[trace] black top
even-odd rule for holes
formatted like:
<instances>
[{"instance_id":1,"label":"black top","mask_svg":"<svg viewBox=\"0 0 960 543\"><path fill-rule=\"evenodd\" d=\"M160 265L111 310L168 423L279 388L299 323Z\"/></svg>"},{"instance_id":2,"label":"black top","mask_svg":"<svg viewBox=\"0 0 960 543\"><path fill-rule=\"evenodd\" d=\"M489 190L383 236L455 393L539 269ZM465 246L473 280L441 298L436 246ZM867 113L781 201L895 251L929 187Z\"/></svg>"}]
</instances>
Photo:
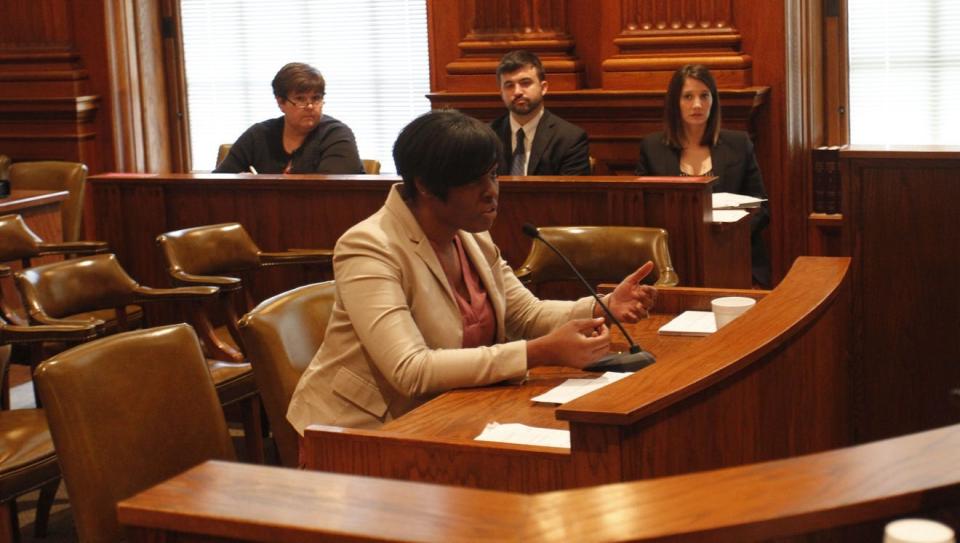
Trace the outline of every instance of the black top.
<instances>
[{"instance_id":1,"label":"black top","mask_svg":"<svg viewBox=\"0 0 960 543\"><path fill-rule=\"evenodd\" d=\"M717 143L710 148L712 169L708 175L718 177L712 186L713 192L726 192L746 195L764 199L767 198L762 178L749 135L743 131L721 129ZM636 175L671 176L683 175L680 169L680 150L668 145L663 132L657 132L643 137ZM759 232L769 224L769 208L765 200L751 219L753 273L755 281L767 287L770 283L769 259Z\"/></svg>"},{"instance_id":2,"label":"black top","mask_svg":"<svg viewBox=\"0 0 960 543\"><path fill-rule=\"evenodd\" d=\"M364 174L353 133L344 123L324 114L318 124L307 136L301 146L291 154L286 153L283 147L284 116L254 124L244 132L232 146L229 154L213 173L235 173L248 172L251 165L255 168L257 173L284 173L288 164L292 165L288 173Z\"/></svg>"}]
</instances>

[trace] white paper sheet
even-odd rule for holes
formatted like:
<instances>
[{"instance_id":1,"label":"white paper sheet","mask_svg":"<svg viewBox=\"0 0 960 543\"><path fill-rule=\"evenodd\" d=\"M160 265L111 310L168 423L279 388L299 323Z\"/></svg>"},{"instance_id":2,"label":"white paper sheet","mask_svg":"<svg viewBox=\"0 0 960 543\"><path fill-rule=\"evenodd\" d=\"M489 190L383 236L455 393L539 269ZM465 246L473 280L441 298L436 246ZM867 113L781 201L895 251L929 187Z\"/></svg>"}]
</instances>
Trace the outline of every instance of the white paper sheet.
<instances>
[{"instance_id":1,"label":"white paper sheet","mask_svg":"<svg viewBox=\"0 0 960 543\"><path fill-rule=\"evenodd\" d=\"M722 192L712 194L712 203L713 209L731 209L755 207L759 207L760 203L766 200L749 196L739 194Z\"/></svg>"},{"instance_id":2,"label":"white paper sheet","mask_svg":"<svg viewBox=\"0 0 960 543\"><path fill-rule=\"evenodd\" d=\"M543 446L570 449L570 434L568 430L562 430L534 427L517 423L509 423L503 424L492 422L487 424L483 432L475 438L475 440L518 444Z\"/></svg>"},{"instance_id":3,"label":"white paper sheet","mask_svg":"<svg viewBox=\"0 0 960 543\"><path fill-rule=\"evenodd\" d=\"M543 394L532 398L532 401L538 402L562 404L594 391L628 376L633 374L629 372L606 372L597 378L589 379L568 379L563 383Z\"/></svg>"},{"instance_id":4,"label":"white paper sheet","mask_svg":"<svg viewBox=\"0 0 960 543\"><path fill-rule=\"evenodd\" d=\"M734 223L749 215L749 212L741 209L714 209L712 212L713 222L718 223Z\"/></svg>"},{"instance_id":5,"label":"white paper sheet","mask_svg":"<svg viewBox=\"0 0 960 543\"><path fill-rule=\"evenodd\" d=\"M716 322L714 314L710 311L685 311L658 329L659 333L665 335L701 336L710 334L716 332Z\"/></svg>"}]
</instances>

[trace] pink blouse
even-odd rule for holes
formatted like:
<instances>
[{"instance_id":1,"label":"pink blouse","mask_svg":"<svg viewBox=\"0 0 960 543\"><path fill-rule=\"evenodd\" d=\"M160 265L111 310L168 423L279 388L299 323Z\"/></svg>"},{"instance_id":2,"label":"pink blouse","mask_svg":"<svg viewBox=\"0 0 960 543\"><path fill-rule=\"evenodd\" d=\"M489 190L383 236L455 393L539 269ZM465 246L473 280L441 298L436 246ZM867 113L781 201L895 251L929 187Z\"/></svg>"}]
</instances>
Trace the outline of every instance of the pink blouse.
<instances>
[{"instance_id":1,"label":"pink blouse","mask_svg":"<svg viewBox=\"0 0 960 543\"><path fill-rule=\"evenodd\" d=\"M463 276L469 295L469 299L465 299L455 288L453 290L462 318L464 328L462 347L467 348L492 345L495 339L496 323L492 305L481 281L465 252L458 236L454 236L454 242L461 265Z\"/></svg>"}]
</instances>

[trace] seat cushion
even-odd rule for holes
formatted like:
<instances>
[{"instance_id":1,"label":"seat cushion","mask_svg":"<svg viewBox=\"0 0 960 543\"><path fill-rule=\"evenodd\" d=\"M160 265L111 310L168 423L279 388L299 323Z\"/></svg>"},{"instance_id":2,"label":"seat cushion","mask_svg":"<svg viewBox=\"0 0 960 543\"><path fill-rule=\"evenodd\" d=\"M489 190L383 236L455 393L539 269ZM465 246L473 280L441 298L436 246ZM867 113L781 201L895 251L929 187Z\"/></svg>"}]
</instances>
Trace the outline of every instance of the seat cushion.
<instances>
[{"instance_id":1,"label":"seat cushion","mask_svg":"<svg viewBox=\"0 0 960 543\"><path fill-rule=\"evenodd\" d=\"M214 382L221 404L226 405L253 396L258 393L251 365L247 363L237 363L211 359L207 359L207 364Z\"/></svg>"},{"instance_id":2,"label":"seat cushion","mask_svg":"<svg viewBox=\"0 0 960 543\"><path fill-rule=\"evenodd\" d=\"M60 473L44 410L38 409L19 409L21 410L0 411L0 501L5 501L11 498L39 487L59 477Z\"/></svg>"}]
</instances>

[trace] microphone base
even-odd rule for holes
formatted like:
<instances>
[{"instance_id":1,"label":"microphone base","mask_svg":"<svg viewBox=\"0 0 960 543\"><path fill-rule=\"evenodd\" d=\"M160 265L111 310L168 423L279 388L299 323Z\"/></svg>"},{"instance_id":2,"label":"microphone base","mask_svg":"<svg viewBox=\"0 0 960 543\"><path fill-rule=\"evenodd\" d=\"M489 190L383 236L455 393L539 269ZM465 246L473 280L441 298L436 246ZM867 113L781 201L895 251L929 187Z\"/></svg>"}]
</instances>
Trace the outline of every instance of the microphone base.
<instances>
[{"instance_id":1,"label":"microphone base","mask_svg":"<svg viewBox=\"0 0 960 543\"><path fill-rule=\"evenodd\" d=\"M650 353L642 350L636 353L613 353L602 358L596 362L584 368L584 370L594 372L604 372L608 371L621 372L634 372L639 370L654 363L656 358Z\"/></svg>"}]
</instances>

